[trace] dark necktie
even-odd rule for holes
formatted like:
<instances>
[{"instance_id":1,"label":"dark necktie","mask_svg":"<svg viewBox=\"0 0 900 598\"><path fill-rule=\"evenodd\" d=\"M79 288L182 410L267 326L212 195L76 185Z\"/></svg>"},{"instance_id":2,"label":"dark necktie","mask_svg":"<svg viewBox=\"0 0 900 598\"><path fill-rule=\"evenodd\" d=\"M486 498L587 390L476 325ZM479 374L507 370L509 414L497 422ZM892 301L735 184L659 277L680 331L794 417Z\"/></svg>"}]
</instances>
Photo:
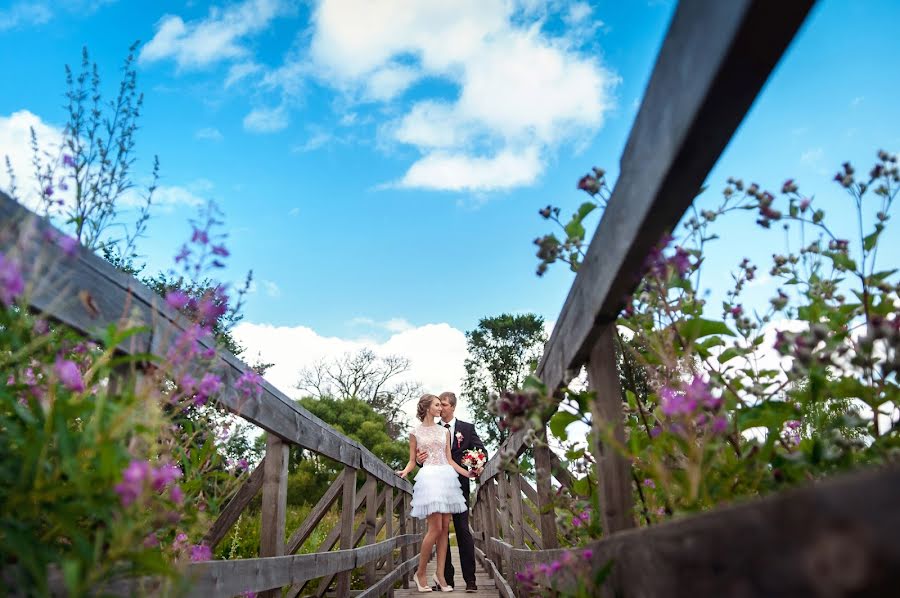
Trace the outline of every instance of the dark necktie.
<instances>
[{"instance_id":1,"label":"dark necktie","mask_svg":"<svg viewBox=\"0 0 900 598\"><path fill-rule=\"evenodd\" d=\"M443 423L443 426L447 429L449 430L451 426L450 425L449 423Z\"/></svg>"}]
</instances>

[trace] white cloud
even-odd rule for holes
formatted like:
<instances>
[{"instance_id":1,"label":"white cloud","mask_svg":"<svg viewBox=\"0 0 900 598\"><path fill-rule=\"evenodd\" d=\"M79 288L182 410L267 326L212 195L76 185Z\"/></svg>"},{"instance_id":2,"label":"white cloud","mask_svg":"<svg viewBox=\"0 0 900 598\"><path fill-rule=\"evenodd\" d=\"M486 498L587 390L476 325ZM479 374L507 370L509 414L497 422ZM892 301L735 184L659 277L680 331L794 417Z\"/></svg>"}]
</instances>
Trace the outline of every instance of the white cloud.
<instances>
[{"instance_id":1,"label":"white cloud","mask_svg":"<svg viewBox=\"0 0 900 598\"><path fill-rule=\"evenodd\" d=\"M275 282L267 280L263 280L263 285L265 289L267 295L272 298L277 298L281 296L281 289Z\"/></svg>"},{"instance_id":2,"label":"white cloud","mask_svg":"<svg viewBox=\"0 0 900 598\"><path fill-rule=\"evenodd\" d=\"M593 57L576 52L569 37L548 35L528 11L507 0L466 0L450 3L434 0L322 0L314 10L310 56L293 57L288 60L311 60L318 77L339 89L366 99L397 100L415 80L428 77L442 80L459 88L452 101L442 97L427 97L414 104L394 122L380 130L395 142L411 145L424 154L401 179L399 186L456 190L498 190L532 183L541 173L549 154L562 143L586 138L602 126L604 115L613 104L609 93L618 80ZM590 19L590 6L574 5L563 16L578 23ZM472 167L478 173L462 182L441 173L456 172L459 166ZM508 166L513 158L533 171L510 173Z\"/></svg>"},{"instance_id":3,"label":"white cloud","mask_svg":"<svg viewBox=\"0 0 900 598\"><path fill-rule=\"evenodd\" d=\"M243 80L248 77L261 71L263 69L260 65L253 62L242 62L231 66L224 84L225 88L228 88Z\"/></svg>"},{"instance_id":4,"label":"white cloud","mask_svg":"<svg viewBox=\"0 0 900 598\"><path fill-rule=\"evenodd\" d=\"M212 7L205 19L186 23L180 16L166 15L157 23L155 36L140 51L139 62L148 63L169 59L175 60L179 69L196 69L206 67L225 60L243 58L250 52L244 44L245 38L265 29L271 21L285 10L282 0L248 0L224 8Z\"/></svg>"},{"instance_id":5,"label":"white cloud","mask_svg":"<svg viewBox=\"0 0 900 598\"><path fill-rule=\"evenodd\" d=\"M44 122L40 117L27 110L19 110L7 116L0 116L0 160L3 160L0 176L0 187L7 191L11 185L7 175L5 160L8 156L16 181L17 199L32 210L36 210L40 205L40 186L34 174L34 169L32 164L31 129L34 129L40 151L47 152L57 160L61 160L60 148L63 141L63 130ZM58 191L55 197L66 194ZM58 171L62 172L61 165Z\"/></svg>"},{"instance_id":6,"label":"white cloud","mask_svg":"<svg viewBox=\"0 0 900 598\"><path fill-rule=\"evenodd\" d=\"M464 333L446 324L430 324L397 332L381 343L370 340L357 340L323 336L307 326L279 327L266 324L242 323L235 328L235 338L247 348L247 355L254 359L258 354L263 361L276 364L266 374L266 379L289 396L298 397L300 392L294 389L300 370L323 359L335 358L367 347L380 355L396 354L408 358L412 364L407 379L421 382L425 391L437 393L447 390L459 392L460 383L465 373L463 364L467 354ZM461 400L459 410L460 419L472 418ZM408 416L412 416L415 406L407 405Z\"/></svg>"},{"instance_id":7,"label":"white cloud","mask_svg":"<svg viewBox=\"0 0 900 598\"><path fill-rule=\"evenodd\" d=\"M295 217L299 215L301 211L298 207L293 207L289 212L290 217Z\"/></svg>"},{"instance_id":8,"label":"white cloud","mask_svg":"<svg viewBox=\"0 0 900 598\"><path fill-rule=\"evenodd\" d=\"M219 141L223 140L223 135L217 128L211 127L200 128L195 134L195 137L198 139L214 141Z\"/></svg>"},{"instance_id":9,"label":"white cloud","mask_svg":"<svg viewBox=\"0 0 900 598\"><path fill-rule=\"evenodd\" d=\"M375 328L380 328L393 333L403 332L414 328L415 327L404 318L393 318L383 321L377 321L371 318L363 317L355 317L347 323L352 326L365 326Z\"/></svg>"},{"instance_id":10,"label":"white cloud","mask_svg":"<svg viewBox=\"0 0 900 598\"><path fill-rule=\"evenodd\" d=\"M495 156L487 157L470 156L464 153L452 154L440 151L430 153L413 164L399 183L399 187L459 191L489 191L506 189L531 184L544 169L537 148L531 147L517 154L511 150L505 150Z\"/></svg>"},{"instance_id":11,"label":"white cloud","mask_svg":"<svg viewBox=\"0 0 900 598\"><path fill-rule=\"evenodd\" d=\"M293 147L291 151L302 153L313 151L322 147L334 139L334 136L330 133L323 131L318 131L311 135L309 139L302 144Z\"/></svg>"},{"instance_id":12,"label":"white cloud","mask_svg":"<svg viewBox=\"0 0 900 598\"><path fill-rule=\"evenodd\" d=\"M45 2L35 2L21 1L11 5L9 8L0 10L0 31L4 31L20 27L46 24L53 18L53 12Z\"/></svg>"},{"instance_id":13,"label":"white cloud","mask_svg":"<svg viewBox=\"0 0 900 598\"><path fill-rule=\"evenodd\" d=\"M800 158L801 162L807 165L812 166L820 164L824 158L825 153L823 148L817 147L806 150L802 153Z\"/></svg>"},{"instance_id":14,"label":"white cloud","mask_svg":"<svg viewBox=\"0 0 900 598\"><path fill-rule=\"evenodd\" d=\"M243 125L246 130L259 133L267 133L280 131L286 128L289 124L289 120L287 111L284 105L280 105L273 108L259 107L254 109L246 115L243 121Z\"/></svg>"},{"instance_id":15,"label":"white cloud","mask_svg":"<svg viewBox=\"0 0 900 598\"><path fill-rule=\"evenodd\" d=\"M570 6L565 19L567 23L573 24L582 22L590 16L592 9L588 3L584 2L576 2Z\"/></svg>"}]
</instances>

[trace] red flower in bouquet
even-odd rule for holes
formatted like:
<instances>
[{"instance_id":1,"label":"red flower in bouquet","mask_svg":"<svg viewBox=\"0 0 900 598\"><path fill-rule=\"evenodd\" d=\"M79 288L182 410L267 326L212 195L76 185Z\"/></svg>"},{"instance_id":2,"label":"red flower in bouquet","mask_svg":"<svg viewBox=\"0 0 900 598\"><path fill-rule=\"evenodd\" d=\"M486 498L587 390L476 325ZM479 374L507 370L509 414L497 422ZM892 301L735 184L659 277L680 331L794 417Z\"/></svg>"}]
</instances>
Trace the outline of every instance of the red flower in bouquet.
<instances>
[{"instance_id":1,"label":"red flower in bouquet","mask_svg":"<svg viewBox=\"0 0 900 598\"><path fill-rule=\"evenodd\" d=\"M478 470L483 468L487 459L485 454L479 449L469 449L464 452L461 461L461 465L468 468Z\"/></svg>"}]
</instances>

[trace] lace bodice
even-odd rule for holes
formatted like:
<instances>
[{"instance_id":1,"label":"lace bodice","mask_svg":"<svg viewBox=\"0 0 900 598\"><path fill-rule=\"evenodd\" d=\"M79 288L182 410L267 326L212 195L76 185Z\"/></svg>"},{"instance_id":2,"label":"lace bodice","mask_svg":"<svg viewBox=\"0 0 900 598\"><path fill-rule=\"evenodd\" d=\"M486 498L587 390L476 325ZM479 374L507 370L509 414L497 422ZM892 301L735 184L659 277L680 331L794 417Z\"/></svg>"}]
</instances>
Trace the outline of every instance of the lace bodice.
<instances>
[{"instance_id":1,"label":"lace bodice","mask_svg":"<svg viewBox=\"0 0 900 598\"><path fill-rule=\"evenodd\" d=\"M449 464L446 458L446 447L448 440L449 431L441 425L437 424L432 426L419 425L413 430L412 434L416 437L417 445L417 449L420 451L424 450L428 452L428 456L422 465L447 465Z\"/></svg>"}]
</instances>

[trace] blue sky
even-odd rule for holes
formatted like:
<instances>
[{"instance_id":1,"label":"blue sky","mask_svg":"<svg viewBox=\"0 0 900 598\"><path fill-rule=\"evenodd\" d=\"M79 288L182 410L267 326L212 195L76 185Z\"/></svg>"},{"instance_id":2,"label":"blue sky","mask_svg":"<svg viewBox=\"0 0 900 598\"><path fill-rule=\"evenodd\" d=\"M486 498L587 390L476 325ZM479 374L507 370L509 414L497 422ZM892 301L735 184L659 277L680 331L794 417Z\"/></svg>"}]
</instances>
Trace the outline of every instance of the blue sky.
<instances>
[{"instance_id":1,"label":"blue sky","mask_svg":"<svg viewBox=\"0 0 900 598\"><path fill-rule=\"evenodd\" d=\"M199 200L215 199L227 216L233 279L252 267L258 284L247 305L243 337L251 348L280 363L274 375L283 387L308 360L368 344L420 358L413 373L431 385L449 385L459 378L464 350L462 334L484 316L509 311L534 311L554 321L572 278L561 267L540 279L534 276L533 238L549 230L536 211L551 202L570 212L581 200L574 182L594 164L614 172L675 3L667 1L542 2L538 0L436 2L237 0L225 2L128 2L124 0L4 1L0 3L0 47L6 84L0 105L0 151L28 164L19 133L30 123L50 137L63 125L64 64L76 64L86 44L109 90L131 42L140 39L138 77L146 100L138 142L138 172L145 176L154 154L160 157L164 189L143 249L152 270L167 268ZM887 0L825 0L819 4L710 177L703 205L717 201L725 179L733 173L774 189L791 176L824 206L843 211L847 202L828 179L845 158L867 169L879 147L896 152L900 144L897 114L900 4ZM721 280L745 254L762 262L784 246L780 234L754 231L750 217L723 222L720 245L708 261L707 280ZM894 235L882 260L897 262L897 243ZM761 301L773 289L760 285L755 291Z\"/></svg>"}]
</instances>

